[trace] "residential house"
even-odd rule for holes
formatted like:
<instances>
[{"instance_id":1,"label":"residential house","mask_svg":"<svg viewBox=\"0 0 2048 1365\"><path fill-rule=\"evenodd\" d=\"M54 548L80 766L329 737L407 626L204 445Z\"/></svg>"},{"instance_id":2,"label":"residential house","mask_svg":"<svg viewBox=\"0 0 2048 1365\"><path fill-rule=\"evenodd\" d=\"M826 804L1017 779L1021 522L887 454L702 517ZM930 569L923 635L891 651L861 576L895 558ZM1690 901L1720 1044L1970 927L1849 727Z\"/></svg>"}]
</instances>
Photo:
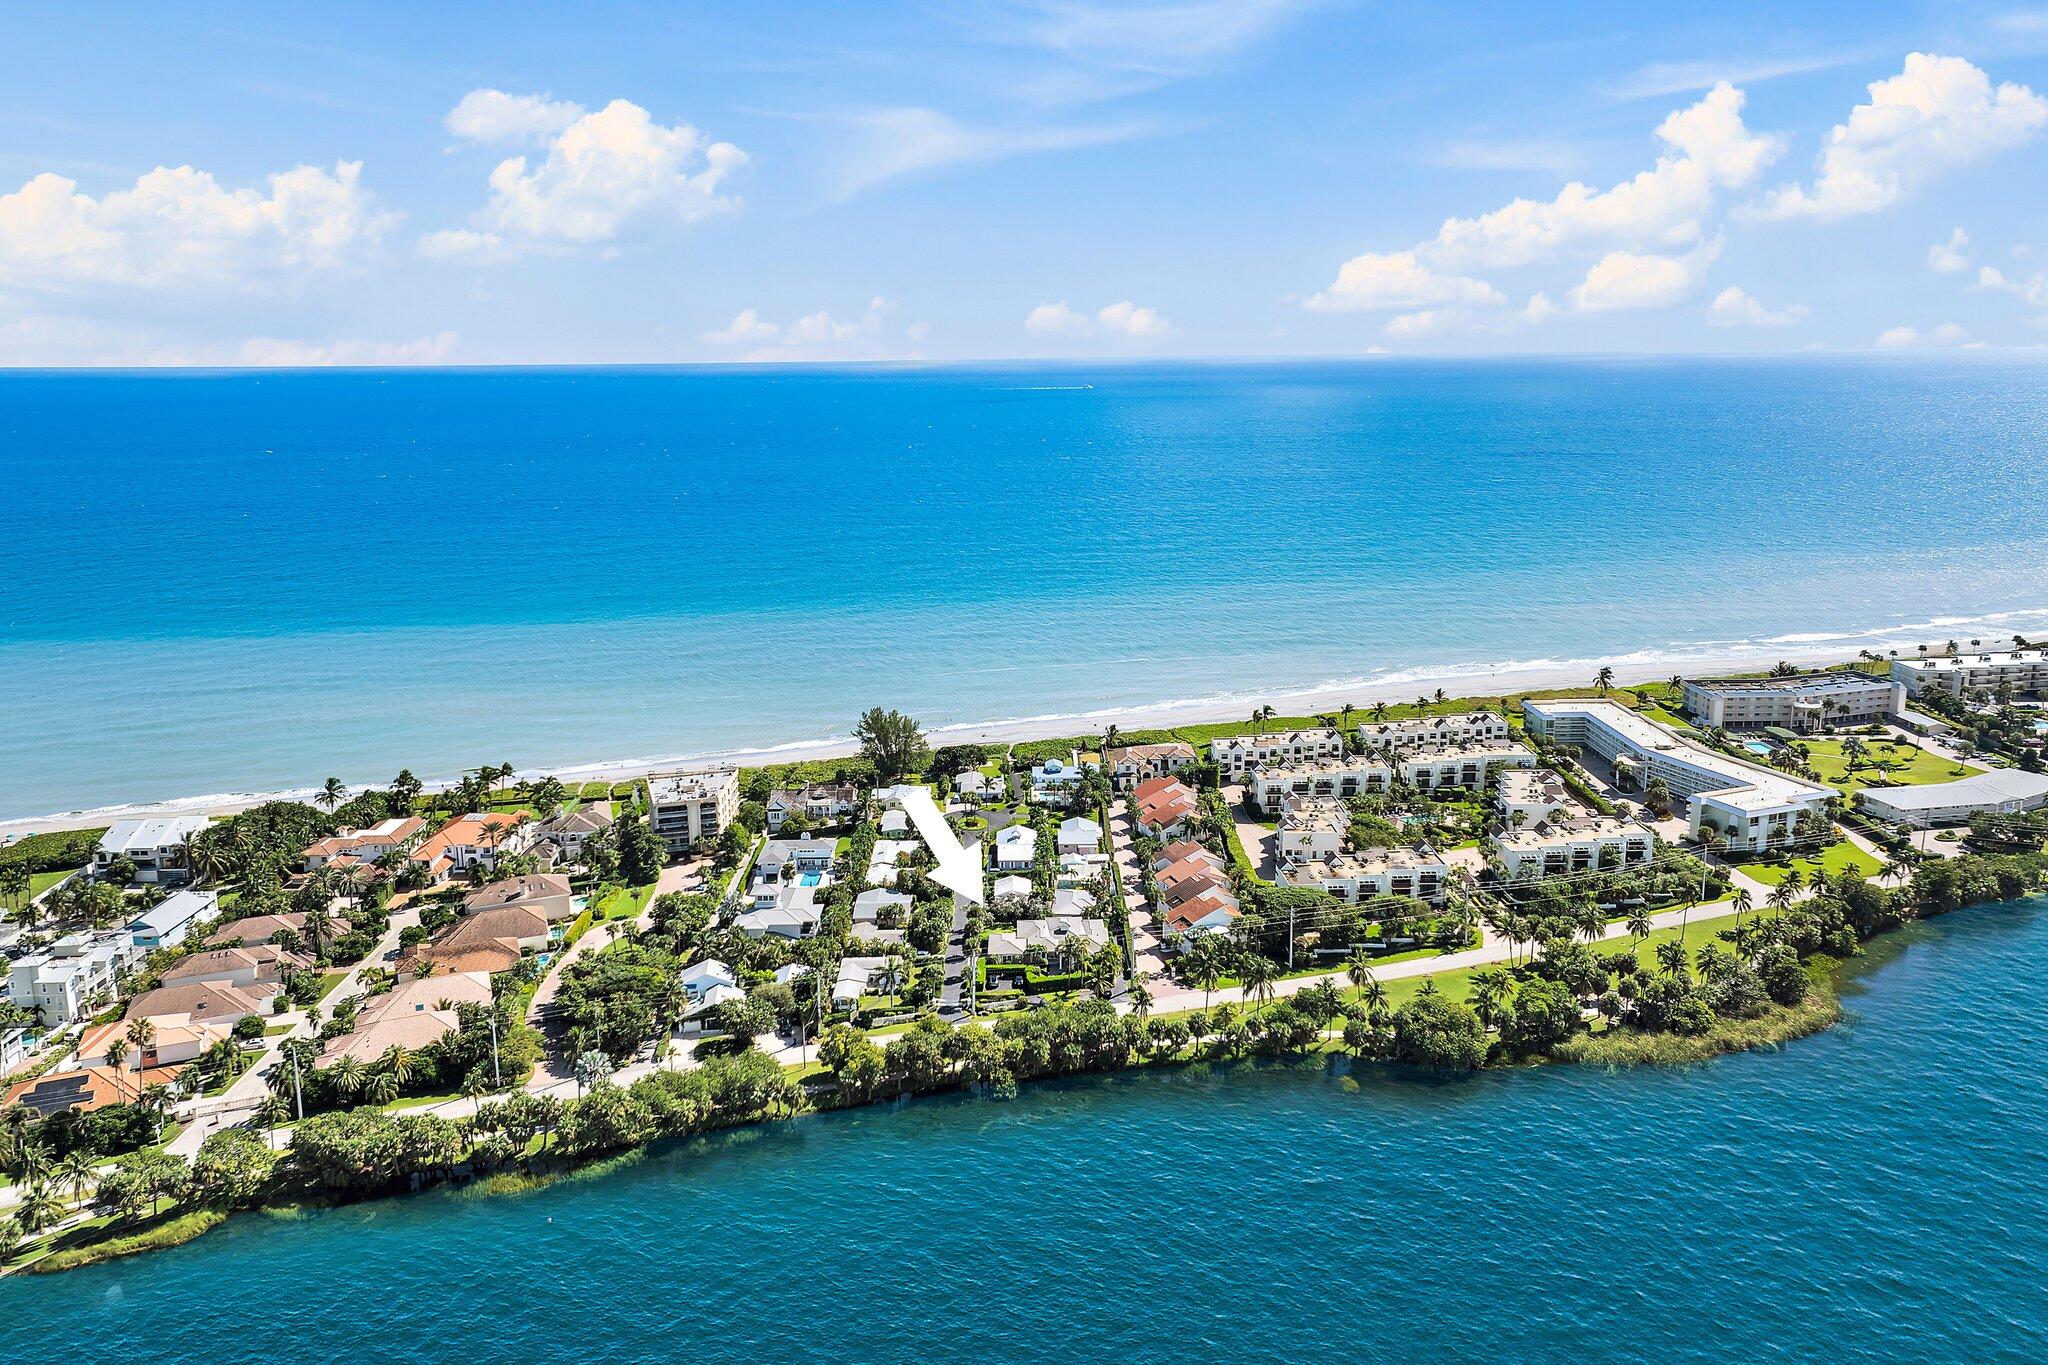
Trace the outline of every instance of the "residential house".
<instances>
[{"instance_id":1,"label":"residential house","mask_svg":"<svg viewBox=\"0 0 2048 1365\"><path fill-rule=\"evenodd\" d=\"M615 822L606 802L581 804L573 810L558 814L541 823L538 833L538 841L554 845L564 859L574 862L581 861L584 847L590 839L610 829Z\"/></svg>"},{"instance_id":2,"label":"residential house","mask_svg":"<svg viewBox=\"0 0 2048 1365\"><path fill-rule=\"evenodd\" d=\"M1159 777L1142 782L1134 789L1133 800L1136 806L1136 826L1141 833L1160 840L1174 839L1186 833L1199 809L1199 802L1194 792L1176 777Z\"/></svg>"},{"instance_id":3,"label":"residential house","mask_svg":"<svg viewBox=\"0 0 2048 1365\"><path fill-rule=\"evenodd\" d=\"M306 916L303 912L288 911L275 914L266 914L244 917L218 927L209 934L206 941L209 946L235 946L245 944L271 943L279 934L288 934L304 939ZM346 921L336 918L330 931L337 936L347 932Z\"/></svg>"},{"instance_id":4,"label":"residential house","mask_svg":"<svg viewBox=\"0 0 2048 1365\"><path fill-rule=\"evenodd\" d=\"M129 923L135 947L145 953L182 944L194 924L217 913L217 897L215 893L185 889L174 893Z\"/></svg>"},{"instance_id":5,"label":"residential house","mask_svg":"<svg viewBox=\"0 0 2048 1365\"><path fill-rule=\"evenodd\" d=\"M1219 872L1224 870L1227 864L1223 858L1198 841L1191 839L1181 839L1167 844L1154 856L1151 866L1155 874L1163 874L1163 870L1189 859L1202 860Z\"/></svg>"},{"instance_id":6,"label":"residential house","mask_svg":"<svg viewBox=\"0 0 2048 1365\"><path fill-rule=\"evenodd\" d=\"M1171 742L1125 746L1109 749L1105 756L1109 776L1113 789L1124 794L1134 789L1138 783L1152 778L1172 775L1196 763L1197 755L1192 745L1184 742Z\"/></svg>"},{"instance_id":7,"label":"residential house","mask_svg":"<svg viewBox=\"0 0 2048 1365\"><path fill-rule=\"evenodd\" d=\"M1197 937L1209 934L1229 934L1240 916L1240 908L1235 896L1217 891L1211 891L1171 906L1160 916L1162 946L1173 951L1185 951Z\"/></svg>"},{"instance_id":8,"label":"residential house","mask_svg":"<svg viewBox=\"0 0 2048 1365\"><path fill-rule=\"evenodd\" d=\"M463 915L411 956L432 961L448 972L498 972L516 968L526 953L542 950L554 940L550 923L545 915L528 905L507 905Z\"/></svg>"},{"instance_id":9,"label":"residential house","mask_svg":"<svg viewBox=\"0 0 2048 1365\"><path fill-rule=\"evenodd\" d=\"M737 985L737 976L728 965L717 959L706 959L683 968L681 983L687 995L694 999L717 986L732 987Z\"/></svg>"},{"instance_id":10,"label":"residential house","mask_svg":"<svg viewBox=\"0 0 2048 1365\"><path fill-rule=\"evenodd\" d=\"M1025 872L1035 867L1037 833L1029 825L1010 825L997 832L993 841L994 851L994 868L1004 872Z\"/></svg>"},{"instance_id":11,"label":"residential house","mask_svg":"<svg viewBox=\"0 0 2048 1365\"><path fill-rule=\"evenodd\" d=\"M817 902L817 886L797 883L773 885L766 905L757 897L752 907L735 917L733 926L752 940L770 936L791 940L809 937L817 933L822 917L822 908Z\"/></svg>"},{"instance_id":12,"label":"residential house","mask_svg":"<svg viewBox=\"0 0 2048 1365\"><path fill-rule=\"evenodd\" d=\"M411 848L409 858L425 865L434 881L444 881L453 876L464 874L474 865L492 869L500 855L528 852L534 842L537 826L526 812L488 812L457 816Z\"/></svg>"},{"instance_id":13,"label":"residential house","mask_svg":"<svg viewBox=\"0 0 2048 1365\"><path fill-rule=\"evenodd\" d=\"M815 783L795 790L775 790L765 803L767 827L771 833L779 831L792 814L801 814L818 825L831 825L851 818L859 808L859 790L851 784L824 785Z\"/></svg>"},{"instance_id":14,"label":"residential house","mask_svg":"<svg viewBox=\"0 0 2048 1365\"><path fill-rule=\"evenodd\" d=\"M242 1018L262 1013L277 989L273 986L269 991L214 981L194 981L161 986L134 996L123 1015L126 1020L149 1019L161 1030L165 1022L203 1022L229 1029Z\"/></svg>"},{"instance_id":15,"label":"residential house","mask_svg":"<svg viewBox=\"0 0 2048 1365\"><path fill-rule=\"evenodd\" d=\"M985 950L986 960L996 963L1039 961L1060 957L1076 941L1086 944L1090 952L1098 951L1109 942L1108 928L1103 921L1072 914L1056 914L1047 917L1020 919L1013 929L989 933Z\"/></svg>"},{"instance_id":16,"label":"residential house","mask_svg":"<svg viewBox=\"0 0 2048 1365\"><path fill-rule=\"evenodd\" d=\"M559 874L529 874L492 882L467 894L463 900L464 914L512 906L524 906L542 915L551 922L574 919L580 911L573 898L569 876Z\"/></svg>"},{"instance_id":17,"label":"residential house","mask_svg":"<svg viewBox=\"0 0 2048 1365\"><path fill-rule=\"evenodd\" d=\"M343 830L308 846L300 857L306 871L316 871L327 866L346 867L371 865L388 855L414 850L426 837L427 821L416 817L393 817L368 828Z\"/></svg>"},{"instance_id":18,"label":"residential house","mask_svg":"<svg viewBox=\"0 0 2048 1365\"><path fill-rule=\"evenodd\" d=\"M992 888L993 897L999 898L1010 896L1029 898L1034 892L1036 887L1030 878L1018 875L1007 875L995 878Z\"/></svg>"},{"instance_id":19,"label":"residential house","mask_svg":"<svg viewBox=\"0 0 2048 1365\"><path fill-rule=\"evenodd\" d=\"M954 783L956 791L962 798L977 802L1001 801L1005 796L1007 791L1006 782L1000 774L991 775L976 769L969 769L957 775Z\"/></svg>"},{"instance_id":20,"label":"residential house","mask_svg":"<svg viewBox=\"0 0 2048 1365\"><path fill-rule=\"evenodd\" d=\"M126 860L136 868L135 880L144 883L180 884L190 879L191 873L186 860L185 842L208 827L209 821L204 815L182 815L115 821L97 844L93 862L93 875L103 878L115 863Z\"/></svg>"},{"instance_id":21,"label":"residential house","mask_svg":"<svg viewBox=\"0 0 2048 1365\"><path fill-rule=\"evenodd\" d=\"M268 995L281 989L287 973L311 967L309 958L269 944L247 946L204 950L179 958L162 972L159 979L163 985L196 984L227 984Z\"/></svg>"},{"instance_id":22,"label":"residential house","mask_svg":"<svg viewBox=\"0 0 2048 1365\"><path fill-rule=\"evenodd\" d=\"M1087 855L1099 852L1102 836L1102 828L1095 820L1076 816L1065 820L1058 826L1057 847L1059 853Z\"/></svg>"},{"instance_id":23,"label":"residential house","mask_svg":"<svg viewBox=\"0 0 2048 1365\"><path fill-rule=\"evenodd\" d=\"M878 839L874 845L866 877L867 882L879 885L893 885L897 879L898 866L907 855L919 849L921 845L913 841Z\"/></svg>"},{"instance_id":24,"label":"residential house","mask_svg":"<svg viewBox=\"0 0 2048 1365\"><path fill-rule=\"evenodd\" d=\"M896 959L888 956L862 956L858 957L844 957L840 960L831 996L831 1004L836 1009L856 1007L862 996L878 986L884 975L894 970Z\"/></svg>"},{"instance_id":25,"label":"residential house","mask_svg":"<svg viewBox=\"0 0 2048 1365\"><path fill-rule=\"evenodd\" d=\"M874 888L864 891L854 899L852 910L854 927L857 933L875 928L885 916L899 921L910 914L914 899L909 894Z\"/></svg>"}]
</instances>

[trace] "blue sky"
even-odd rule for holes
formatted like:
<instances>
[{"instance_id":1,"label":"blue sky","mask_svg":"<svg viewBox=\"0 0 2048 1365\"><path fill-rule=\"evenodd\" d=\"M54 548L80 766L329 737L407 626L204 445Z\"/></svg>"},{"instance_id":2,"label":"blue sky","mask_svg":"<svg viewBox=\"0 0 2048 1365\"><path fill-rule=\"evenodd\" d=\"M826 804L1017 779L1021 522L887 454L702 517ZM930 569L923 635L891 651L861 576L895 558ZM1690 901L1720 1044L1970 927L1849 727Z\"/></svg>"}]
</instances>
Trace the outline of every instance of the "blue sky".
<instances>
[{"instance_id":1,"label":"blue sky","mask_svg":"<svg viewBox=\"0 0 2048 1365\"><path fill-rule=\"evenodd\" d=\"M1932 349L2048 344L2048 6L1996 3L1549 6L1344 0L1034 0L858 5L778 4L107 5L16 10L0 59L0 364L496 363Z\"/></svg>"}]
</instances>

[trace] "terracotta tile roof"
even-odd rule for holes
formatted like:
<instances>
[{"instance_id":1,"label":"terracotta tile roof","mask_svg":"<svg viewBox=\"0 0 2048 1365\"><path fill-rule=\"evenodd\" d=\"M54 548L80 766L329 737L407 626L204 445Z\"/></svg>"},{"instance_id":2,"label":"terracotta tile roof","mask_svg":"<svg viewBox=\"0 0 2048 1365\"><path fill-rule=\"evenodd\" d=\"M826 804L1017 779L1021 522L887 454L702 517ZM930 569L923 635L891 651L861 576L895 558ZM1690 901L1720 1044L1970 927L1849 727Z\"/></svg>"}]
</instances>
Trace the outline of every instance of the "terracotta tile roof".
<instances>
[{"instance_id":1,"label":"terracotta tile roof","mask_svg":"<svg viewBox=\"0 0 2048 1365\"><path fill-rule=\"evenodd\" d=\"M233 1019L261 1011L271 992L256 993L231 984L216 982L201 982L162 986L137 996L129 1003L124 1019L181 1017L200 1020Z\"/></svg>"}]
</instances>

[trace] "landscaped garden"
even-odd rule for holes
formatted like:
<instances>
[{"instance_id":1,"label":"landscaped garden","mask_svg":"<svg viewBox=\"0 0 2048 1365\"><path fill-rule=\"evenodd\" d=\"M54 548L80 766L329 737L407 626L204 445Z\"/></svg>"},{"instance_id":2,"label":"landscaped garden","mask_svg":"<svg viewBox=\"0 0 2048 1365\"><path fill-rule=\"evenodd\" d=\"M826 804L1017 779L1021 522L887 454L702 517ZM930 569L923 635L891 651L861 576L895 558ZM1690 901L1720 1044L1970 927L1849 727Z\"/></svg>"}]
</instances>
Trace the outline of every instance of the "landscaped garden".
<instances>
[{"instance_id":1,"label":"landscaped garden","mask_svg":"<svg viewBox=\"0 0 2048 1365\"><path fill-rule=\"evenodd\" d=\"M1800 740L1794 748L1803 751L1807 762L1819 779L1848 792L1872 786L1939 783L1957 780L1982 771L1904 741L1890 738L1850 736L1842 739Z\"/></svg>"},{"instance_id":2,"label":"landscaped garden","mask_svg":"<svg viewBox=\"0 0 2048 1365\"><path fill-rule=\"evenodd\" d=\"M1809 884L1819 875L1837 876L1852 869L1859 871L1866 877L1876 877L1883 867L1879 861L1845 838L1823 849L1814 857L1798 857L1780 862L1753 862L1740 865L1738 870L1752 879L1773 887L1784 881L1790 870L1797 868Z\"/></svg>"}]
</instances>

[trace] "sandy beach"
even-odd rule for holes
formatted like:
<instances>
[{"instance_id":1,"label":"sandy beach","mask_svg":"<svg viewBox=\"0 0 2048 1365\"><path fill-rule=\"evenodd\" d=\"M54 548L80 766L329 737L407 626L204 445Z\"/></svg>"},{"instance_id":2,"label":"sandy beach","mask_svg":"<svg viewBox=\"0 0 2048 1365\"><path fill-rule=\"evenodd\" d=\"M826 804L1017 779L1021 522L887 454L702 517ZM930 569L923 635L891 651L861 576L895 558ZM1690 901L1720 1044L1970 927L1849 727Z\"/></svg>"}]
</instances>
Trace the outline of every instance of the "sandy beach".
<instances>
[{"instance_id":1,"label":"sandy beach","mask_svg":"<svg viewBox=\"0 0 2048 1365\"><path fill-rule=\"evenodd\" d=\"M1548 661L1511 666L1480 665L1397 672L1335 686L1238 694L1080 713L928 726L927 735L934 746L968 743L1009 743L1095 732L1112 723L1126 731L1245 719L1259 706L1271 705L1281 717L1329 712L1348 702L1361 708L1377 701L1408 701L1441 688L1450 698L1587 685L1600 667L1611 667L1619 684L1661 681L1680 673L1704 677L1756 671L1782 661L1812 668L1851 659L1838 640L1821 647L1784 646L1681 657L1659 652L1579 660ZM751 748L562 765L520 772L522 778L552 773L565 781L624 780L684 765L756 766L849 756L858 750L850 734ZM314 788L281 791L220 793L151 804L104 807L0 822L0 839L106 823L121 819L196 812L224 816L273 799L311 799ZM452 785L453 778L427 780L429 791Z\"/></svg>"}]
</instances>

